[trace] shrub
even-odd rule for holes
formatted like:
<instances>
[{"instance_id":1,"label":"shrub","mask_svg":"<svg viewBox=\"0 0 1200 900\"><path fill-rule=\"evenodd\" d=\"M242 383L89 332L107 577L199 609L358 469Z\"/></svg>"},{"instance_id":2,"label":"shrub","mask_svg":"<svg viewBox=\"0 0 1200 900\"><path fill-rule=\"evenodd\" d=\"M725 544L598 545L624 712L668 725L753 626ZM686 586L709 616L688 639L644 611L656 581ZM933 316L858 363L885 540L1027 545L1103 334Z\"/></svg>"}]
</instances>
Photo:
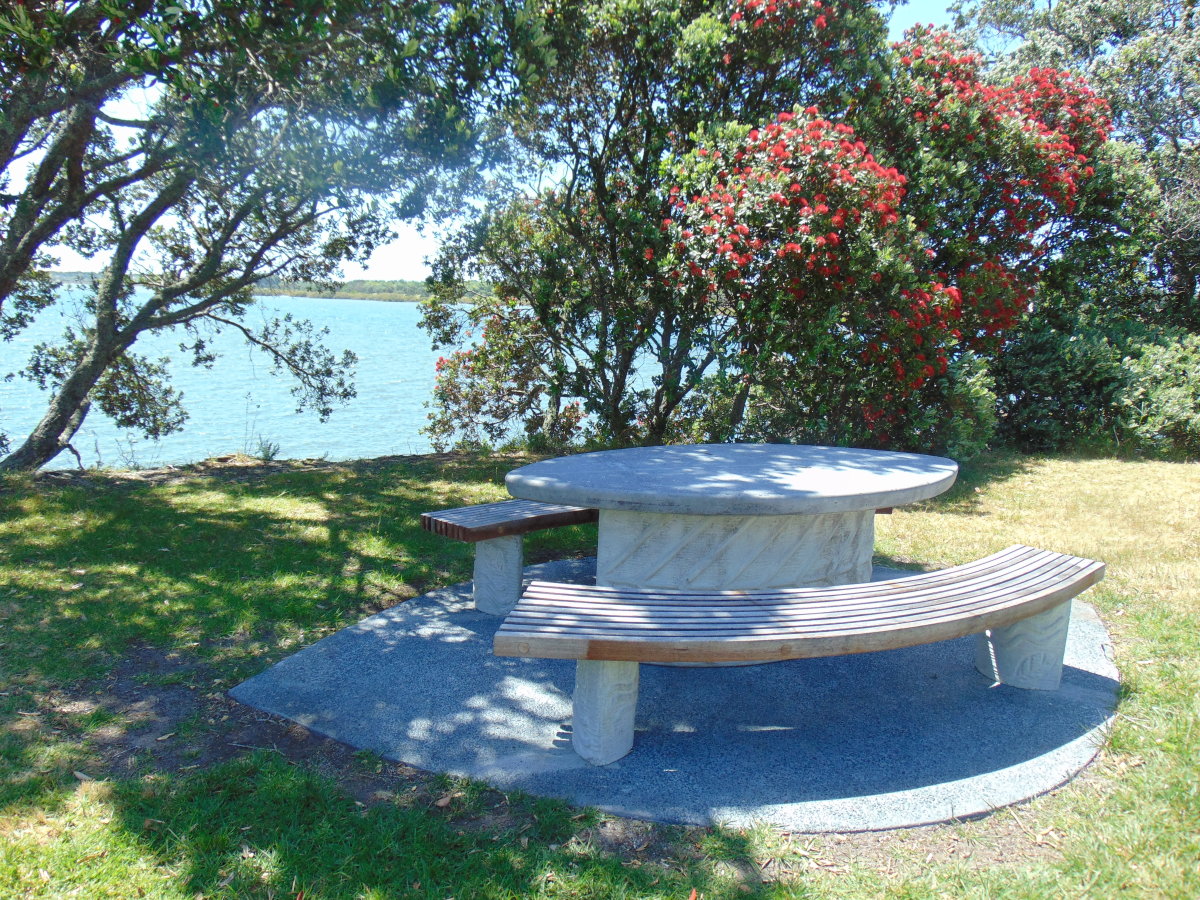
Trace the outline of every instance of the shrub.
<instances>
[{"instance_id":1,"label":"shrub","mask_svg":"<svg viewBox=\"0 0 1200 900\"><path fill-rule=\"evenodd\" d=\"M949 368L948 377L940 382L944 395L934 408L950 413L937 416L928 431L928 451L938 452L960 461L972 459L987 450L995 438L998 426L997 403L994 380L984 359L972 353L966 353L953 360Z\"/></svg>"},{"instance_id":2,"label":"shrub","mask_svg":"<svg viewBox=\"0 0 1200 900\"><path fill-rule=\"evenodd\" d=\"M1033 320L1017 335L994 365L999 411L999 431L1002 442L1022 450L1041 452L1110 445L1119 440L1119 419L1128 378L1121 350L1099 326L1079 321L1060 324Z\"/></svg>"},{"instance_id":3,"label":"shrub","mask_svg":"<svg viewBox=\"0 0 1200 900\"><path fill-rule=\"evenodd\" d=\"M1086 451L1122 449L1172 458L1200 458L1200 336L1176 329L1164 329L1119 318L1099 316L1090 311L1071 319L1060 316L1030 319L994 366L999 415L999 440L1024 451Z\"/></svg>"},{"instance_id":4,"label":"shrub","mask_svg":"<svg viewBox=\"0 0 1200 900\"><path fill-rule=\"evenodd\" d=\"M1129 383L1122 399L1121 421L1124 428L1140 449L1167 457L1193 459L1200 458L1200 334L1175 334L1169 340L1143 345L1137 355L1126 359Z\"/></svg>"}]
</instances>

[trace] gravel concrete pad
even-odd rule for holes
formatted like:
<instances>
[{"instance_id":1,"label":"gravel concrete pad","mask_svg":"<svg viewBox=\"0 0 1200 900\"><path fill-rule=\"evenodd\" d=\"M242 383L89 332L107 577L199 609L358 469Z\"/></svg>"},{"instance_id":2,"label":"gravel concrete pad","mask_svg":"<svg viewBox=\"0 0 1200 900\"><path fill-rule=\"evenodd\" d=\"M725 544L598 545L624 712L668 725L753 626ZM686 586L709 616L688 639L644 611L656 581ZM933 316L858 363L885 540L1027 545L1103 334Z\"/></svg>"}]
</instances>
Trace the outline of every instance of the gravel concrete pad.
<instances>
[{"instance_id":1,"label":"gravel concrete pad","mask_svg":"<svg viewBox=\"0 0 1200 900\"><path fill-rule=\"evenodd\" d=\"M331 635L232 689L236 699L353 746L428 770L476 777L503 789L517 788L635 818L688 824L768 822L793 832L843 832L903 827L973 816L1041 794L1069 780L1093 759L1116 707L1118 678L1106 629L1089 605L1075 599L1062 686L1058 692L1025 691L990 683L973 668L973 637L896 651L740 667L694 668L642 665L635 745L630 755L606 767L592 767L578 758L569 747L573 661L493 657L491 641L500 620L472 610L469 585L459 585L408 601ZM527 577L587 582L595 560L557 562L527 568ZM903 573L876 568L876 579Z\"/></svg>"}]
</instances>

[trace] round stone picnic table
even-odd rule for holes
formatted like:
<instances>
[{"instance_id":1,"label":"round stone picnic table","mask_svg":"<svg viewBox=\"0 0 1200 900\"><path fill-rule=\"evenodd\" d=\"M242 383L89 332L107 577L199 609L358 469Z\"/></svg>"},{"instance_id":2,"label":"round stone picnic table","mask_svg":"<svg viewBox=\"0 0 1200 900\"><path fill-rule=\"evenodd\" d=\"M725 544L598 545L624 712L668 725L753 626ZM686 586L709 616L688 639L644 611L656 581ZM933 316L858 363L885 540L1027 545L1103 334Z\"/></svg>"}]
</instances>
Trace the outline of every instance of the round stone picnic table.
<instances>
[{"instance_id":1,"label":"round stone picnic table","mask_svg":"<svg viewBox=\"0 0 1200 900\"><path fill-rule=\"evenodd\" d=\"M871 580L875 510L923 500L943 492L953 484L958 468L954 460L921 454L821 446L766 444L718 444L643 447L595 452L544 460L509 472L505 483L513 497L600 509L596 583L609 586L687 590L749 590L859 583Z\"/></svg>"}]
</instances>

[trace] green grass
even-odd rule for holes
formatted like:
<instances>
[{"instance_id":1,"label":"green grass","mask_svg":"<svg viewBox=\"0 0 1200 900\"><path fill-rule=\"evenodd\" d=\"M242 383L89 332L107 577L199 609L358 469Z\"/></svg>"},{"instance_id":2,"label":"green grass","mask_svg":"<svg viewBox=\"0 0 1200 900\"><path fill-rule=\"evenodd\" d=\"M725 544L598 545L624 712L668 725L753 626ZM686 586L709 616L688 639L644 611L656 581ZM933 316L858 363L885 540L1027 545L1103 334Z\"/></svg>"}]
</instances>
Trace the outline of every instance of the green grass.
<instances>
[{"instance_id":1,"label":"green grass","mask_svg":"<svg viewBox=\"0 0 1200 900\"><path fill-rule=\"evenodd\" d=\"M968 469L948 495L877 519L880 560L894 564L939 566L965 562L1017 541L1106 560L1109 578L1087 596L1110 626L1124 685L1119 719L1100 761L1089 773L1050 797L970 823L847 839L782 835L771 830L683 829L624 822L538 798L502 794L475 783L425 775L365 753L343 753L272 723L259 723L222 695L236 682L362 616L438 586L470 578L471 548L422 532L417 517L426 510L502 498L502 475L523 460L512 457L435 457L370 465L296 469L248 480L194 477L167 485L0 480L0 897L689 897L924 897L1200 897L1200 469L1183 464L994 456ZM526 542L532 560L594 551L594 526L543 532Z\"/></svg>"}]
</instances>

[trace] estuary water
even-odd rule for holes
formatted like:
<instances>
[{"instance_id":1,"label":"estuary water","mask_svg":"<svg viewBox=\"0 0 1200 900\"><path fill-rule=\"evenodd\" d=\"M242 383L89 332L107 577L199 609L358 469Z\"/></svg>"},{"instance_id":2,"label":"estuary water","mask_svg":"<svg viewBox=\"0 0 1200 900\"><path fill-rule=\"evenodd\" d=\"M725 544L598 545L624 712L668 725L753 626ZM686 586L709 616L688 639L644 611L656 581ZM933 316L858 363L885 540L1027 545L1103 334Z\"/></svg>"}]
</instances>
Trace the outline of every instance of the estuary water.
<instances>
[{"instance_id":1,"label":"estuary water","mask_svg":"<svg viewBox=\"0 0 1200 900\"><path fill-rule=\"evenodd\" d=\"M296 413L290 376L273 374L271 360L232 331L221 332L212 343L220 357L212 369L194 368L178 347L184 333L146 336L133 346L136 353L170 359L171 380L190 415L181 432L153 441L121 431L97 409L92 410L73 442L87 466L138 467L185 463L234 452L258 454L263 444L278 445L278 458L324 458L335 460L430 452L432 447L420 431L426 420L439 352L431 350L429 338L418 326L420 304L343 299L268 297L259 300L247 321L254 322L287 312L330 330L323 343L338 354L348 348L360 357L355 380L358 396L322 424L313 412ZM8 434L14 445L28 434L45 410L46 396L36 385L20 377L0 382L0 431ZM0 343L0 375L23 368L35 344L57 338L68 321L68 312L51 309L12 342ZM51 463L49 468L74 468L76 459L66 451Z\"/></svg>"}]
</instances>

